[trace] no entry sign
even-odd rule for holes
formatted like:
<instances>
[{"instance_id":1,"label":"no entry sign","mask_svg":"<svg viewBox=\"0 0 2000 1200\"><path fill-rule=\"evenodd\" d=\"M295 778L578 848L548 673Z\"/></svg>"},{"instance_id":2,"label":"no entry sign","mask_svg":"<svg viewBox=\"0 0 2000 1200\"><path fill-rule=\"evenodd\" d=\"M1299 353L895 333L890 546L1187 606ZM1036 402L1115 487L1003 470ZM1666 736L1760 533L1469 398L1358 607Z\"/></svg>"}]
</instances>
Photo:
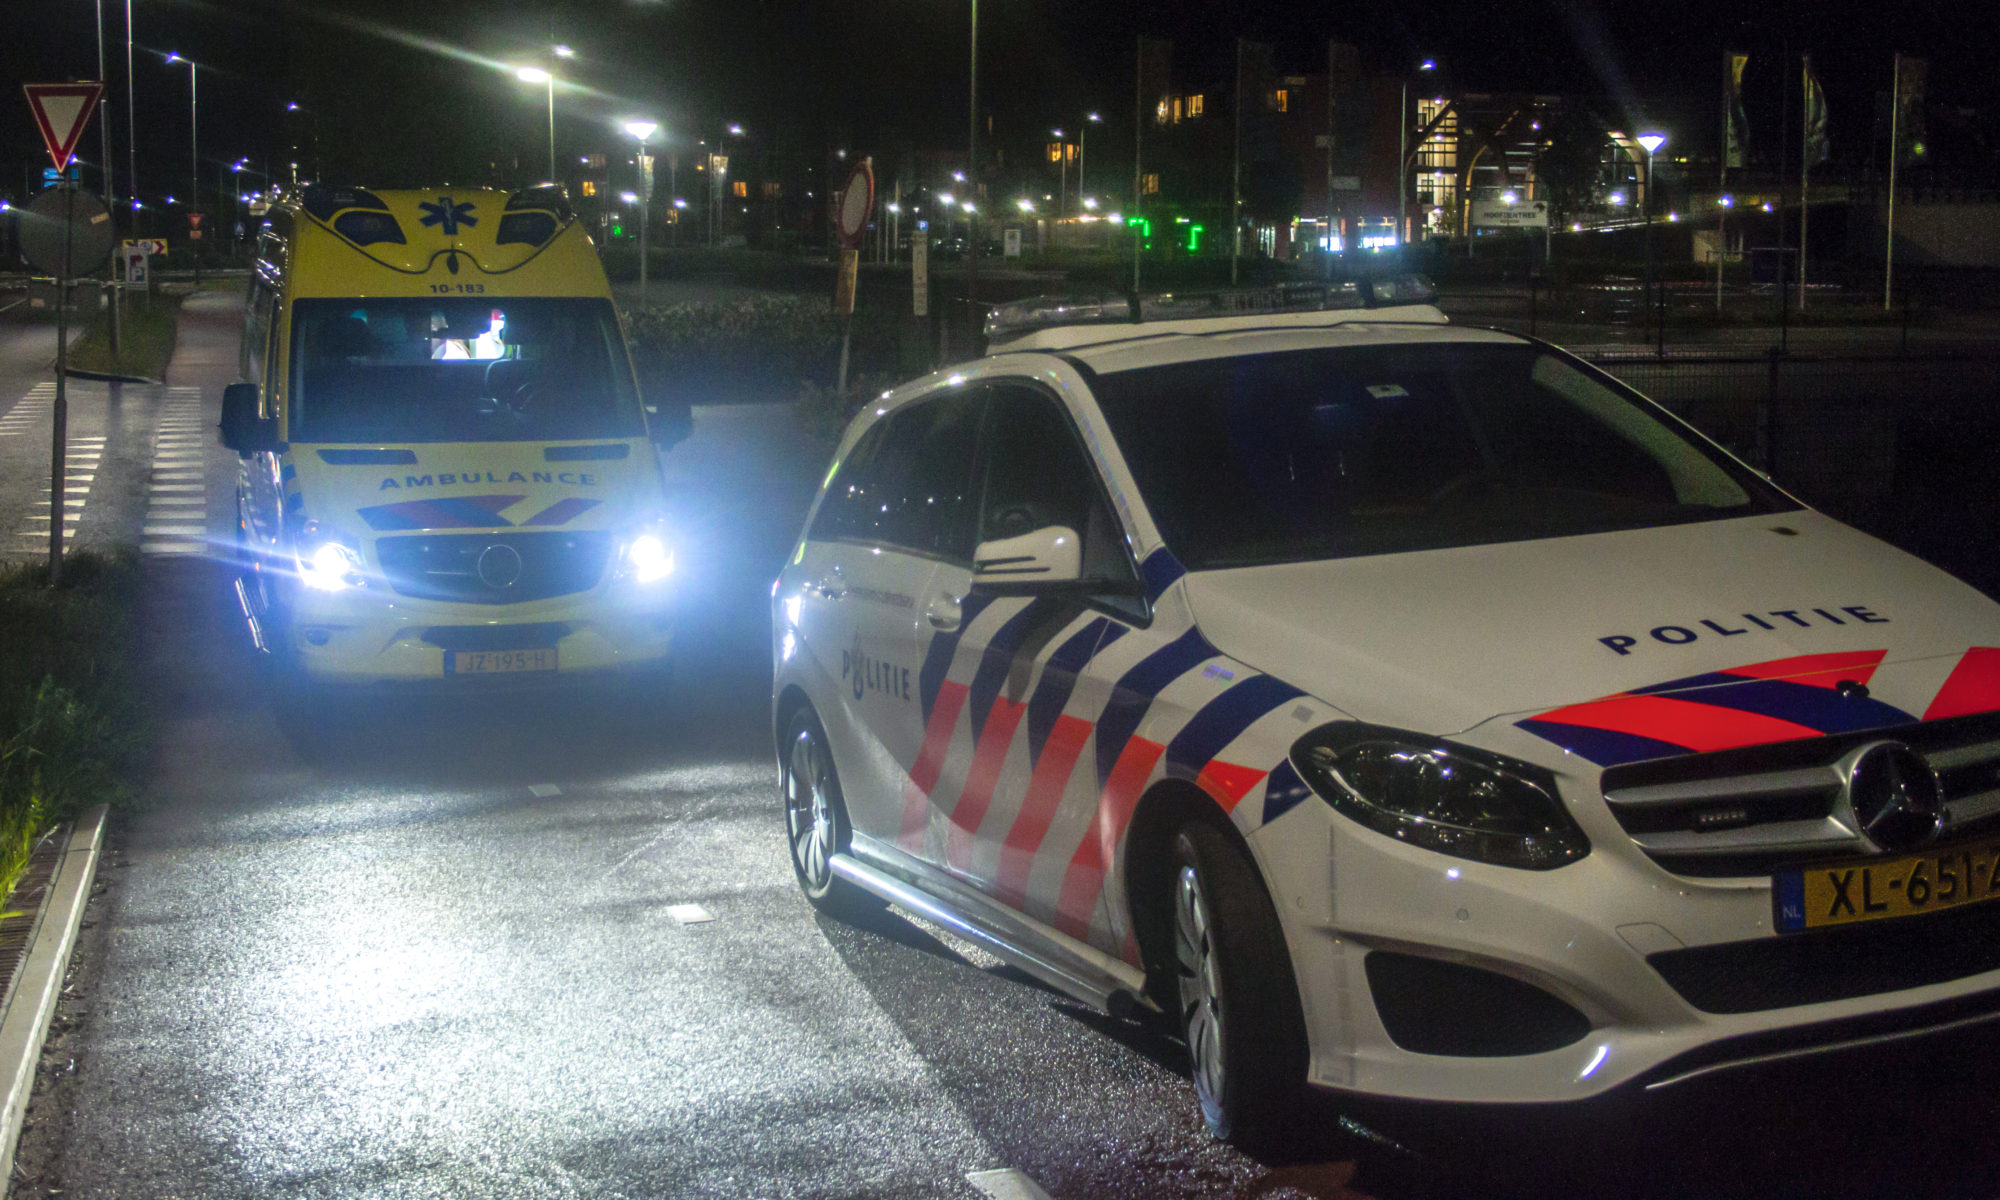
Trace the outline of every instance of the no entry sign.
<instances>
[{"instance_id":1,"label":"no entry sign","mask_svg":"<svg viewBox=\"0 0 2000 1200\"><path fill-rule=\"evenodd\" d=\"M872 160L863 159L851 172L840 197L837 212L837 227L844 247L850 250L858 250L862 244L873 209L875 184L872 172Z\"/></svg>"}]
</instances>

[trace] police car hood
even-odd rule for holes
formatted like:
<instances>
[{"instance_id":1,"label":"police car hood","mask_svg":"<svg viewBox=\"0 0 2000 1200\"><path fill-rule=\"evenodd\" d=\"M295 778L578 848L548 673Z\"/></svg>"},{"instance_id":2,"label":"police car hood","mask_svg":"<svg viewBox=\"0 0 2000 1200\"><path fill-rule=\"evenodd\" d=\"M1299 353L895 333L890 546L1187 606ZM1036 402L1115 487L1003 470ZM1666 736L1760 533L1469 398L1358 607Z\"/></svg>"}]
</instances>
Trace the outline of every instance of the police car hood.
<instances>
[{"instance_id":1,"label":"police car hood","mask_svg":"<svg viewBox=\"0 0 2000 1200\"><path fill-rule=\"evenodd\" d=\"M1500 717L1599 765L1868 728L2000 707L2000 650L2000 607L1946 573L1817 513L1803 512L1526 542L1193 573L1184 582L1202 632L1221 652L1301 688L1362 721L1448 736Z\"/></svg>"},{"instance_id":2,"label":"police car hood","mask_svg":"<svg viewBox=\"0 0 2000 1200\"><path fill-rule=\"evenodd\" d=\"M644 438L584 443L500 442L361 447L345 446L293 446L286 483L287 506L335 531L362 539L407 532L558 531L623 528L659 509L660 493L653 449Z\"/></svg>"}]
</instances>

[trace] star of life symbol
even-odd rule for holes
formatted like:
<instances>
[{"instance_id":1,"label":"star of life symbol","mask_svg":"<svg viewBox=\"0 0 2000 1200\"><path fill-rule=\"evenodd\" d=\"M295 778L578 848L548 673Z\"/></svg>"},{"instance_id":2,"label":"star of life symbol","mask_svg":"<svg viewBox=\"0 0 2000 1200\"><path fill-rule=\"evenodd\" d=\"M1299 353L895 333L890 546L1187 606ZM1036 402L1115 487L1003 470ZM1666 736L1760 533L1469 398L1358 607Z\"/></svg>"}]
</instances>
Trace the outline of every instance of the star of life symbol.
<instances>
[{"instance_id":1,"label":"star of life symbol","mask_svg":"<svg viewBox=\"0 0 2000 1200\"><path fill-rule=\"evenodd\" d=\"M419 207L424 214L419 223L425 226L441 226L441 232L448 236L456 236L460 225L476 226L479 219L471 214L474 206L471 202L454 203L449 195L441 195L437 203L420 202Z\"/></svg>"}]
</instances>

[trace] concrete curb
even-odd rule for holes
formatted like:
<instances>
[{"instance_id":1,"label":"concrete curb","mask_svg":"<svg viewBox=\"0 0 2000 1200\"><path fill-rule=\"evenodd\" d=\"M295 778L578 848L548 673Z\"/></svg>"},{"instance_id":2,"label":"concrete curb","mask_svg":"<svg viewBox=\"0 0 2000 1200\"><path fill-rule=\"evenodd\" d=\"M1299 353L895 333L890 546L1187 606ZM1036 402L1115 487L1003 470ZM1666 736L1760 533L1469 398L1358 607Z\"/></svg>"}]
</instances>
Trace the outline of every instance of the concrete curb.
<instances>
[{"instance_id":1,"label":"concrete curb","mask_svg":"<svg viewBox=\"0 0 2000 1200\"><path fill-rule=\"evenodd\" d=\"M100 805L78 818L46 893L46 902L11 1003L0 1022L0 1188L11 1181L15 1156L43 1044L75 942L99 857L107 809Z\"/></svg>"}]
</instances>

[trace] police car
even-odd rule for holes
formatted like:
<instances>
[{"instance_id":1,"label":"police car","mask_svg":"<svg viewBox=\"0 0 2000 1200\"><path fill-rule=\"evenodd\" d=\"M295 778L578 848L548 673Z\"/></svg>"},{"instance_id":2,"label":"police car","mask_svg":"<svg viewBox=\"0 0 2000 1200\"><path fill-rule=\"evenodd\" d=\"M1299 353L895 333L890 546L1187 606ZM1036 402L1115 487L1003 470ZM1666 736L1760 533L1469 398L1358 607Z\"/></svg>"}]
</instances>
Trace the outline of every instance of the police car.
<instances>
[{"instance_id":1,"label":"police car","mask_svg":"<svg viewBox=\"0 0 2000 1200\"><path fill-rule=\"evenodd\" d=\"M1114 1014L1158 1010L1180 1022L1204 1119L1224 1138L1268 1131L1301 1085L1438 1101L1560 1102L1970 1026L2000 1013L2000 755L2000 607L1944 573L1807 508L1657 406L1538 340L1446 323L1421 280L1401 277L1291 293L1010 305L994 314L985 359L889 392L849 428L794 554L774 585L774 721L793 864L806 896L825 909L891 901L983 944L1059 990Z\"/></svg>"}]
</instances>

